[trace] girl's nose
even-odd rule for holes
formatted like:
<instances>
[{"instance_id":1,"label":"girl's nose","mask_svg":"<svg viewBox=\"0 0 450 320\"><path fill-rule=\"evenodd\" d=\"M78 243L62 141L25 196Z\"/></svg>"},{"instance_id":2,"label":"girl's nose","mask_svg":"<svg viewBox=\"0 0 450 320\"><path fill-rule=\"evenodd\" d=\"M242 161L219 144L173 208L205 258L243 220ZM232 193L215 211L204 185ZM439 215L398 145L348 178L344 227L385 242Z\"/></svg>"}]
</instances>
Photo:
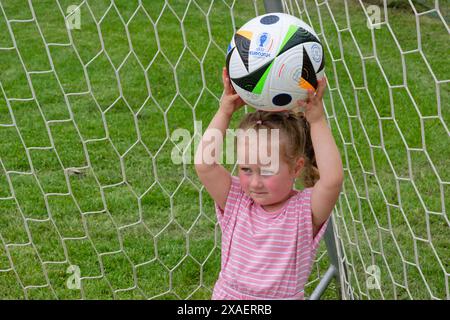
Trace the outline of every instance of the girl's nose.
<instances>
[{"instance_id":1,"label":"girl's nose","mask_svg":"<svg viewBox=\"0 0 450 320\"><path fill-rule=\"evenodd\" d=\"M252 177L251 182L251 186L253 190L256 189L261 189L263 186L263 184L261 176L257 174L254 174Z\"/></svg>"}]
</instances>

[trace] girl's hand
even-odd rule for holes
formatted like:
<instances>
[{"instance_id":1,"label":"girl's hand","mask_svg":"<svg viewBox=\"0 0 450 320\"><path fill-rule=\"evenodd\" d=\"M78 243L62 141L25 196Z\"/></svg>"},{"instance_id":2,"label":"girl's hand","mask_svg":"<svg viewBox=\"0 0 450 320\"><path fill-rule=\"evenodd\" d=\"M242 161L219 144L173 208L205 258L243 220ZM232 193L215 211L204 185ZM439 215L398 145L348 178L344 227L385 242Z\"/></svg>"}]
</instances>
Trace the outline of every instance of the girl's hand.
<instances>
[{"instance_id":1,"label":"girl's hand","mask_svg":"<svg viewBox=\"0 0 450 320\"><path fill-rule=\"evenodd\" d=\"M327 85L326 77L321 78L323 79L318 80L318 88L316 92L312 90L308 90L308 96L306 101L300 100L297 101L297 106L305 108L305 116L307 121L311 124L319 121L325 118L325 116L322 99Z\"/></svg>"},{"instance_id":2,"label":"girl's hand","mask_svg":"<svg viewBox=\"0 0 450 320\"><path fill-rule=\"evenodd\" d=\"M227 114L231 116L235 111L242 107L245 103L236 92L232 86L228 73L224 66L222 74L222 77L224 89L222 96L220 100L220 105L219 109L220 109Z\"/></svg>"}]
</instances>

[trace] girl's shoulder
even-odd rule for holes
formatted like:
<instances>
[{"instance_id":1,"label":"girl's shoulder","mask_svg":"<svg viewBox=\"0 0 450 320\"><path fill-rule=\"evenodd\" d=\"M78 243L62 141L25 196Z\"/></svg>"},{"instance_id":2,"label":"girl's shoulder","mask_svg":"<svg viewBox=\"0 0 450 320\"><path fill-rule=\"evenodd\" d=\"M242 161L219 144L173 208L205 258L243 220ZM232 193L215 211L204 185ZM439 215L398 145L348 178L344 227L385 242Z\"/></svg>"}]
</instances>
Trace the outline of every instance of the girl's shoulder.
<instances>
[{"instance_id":1,"label":"girl's shoulder","mask_svg":"<svg viewBox=\"0 0 450 320\"><path fill-rule=\"evenodd\" d=\"M231 176L231 184L229 192L227 198L231 198L233 200L237 200L246 197L248 197L243 190L241 185L239 177L235 176Z\"/></svg>"},{"instance_id":2,"label":"girl's shoulder","mask_svg":"<svg viewBox=\"0 0 450 320\"><path fill-rule=\"evenodd\" d=\"M298 192L295 196L294 203L296 213L301 217L305 218L309 218L311 215L311 200L312 188L305 188L301 190L298 190Z\"/></svg>"},{"instance_id":3,"label":"girl's shoulder","mask_svg":"<svg viewBox=\"0 0 450 320\"><path fill-rule=\"evenodd\" d=\"M242 186L241 186L239 177L237 176L231 176L231 181L230 192L231 190L236 191L241 191L243 192Z\"/></svg>"},{"instance_id":4,"label":"girl's shoulder","mask_svg":"<svg viewBox=\"0 0 450 320\"><path fill-rule=\"evenodd\" d=\"M313 188L311 187L307 188L305 188L301 190L297 190L297 194L295 195L296 201L310 201Z\"/></svg>"}]
</instances>

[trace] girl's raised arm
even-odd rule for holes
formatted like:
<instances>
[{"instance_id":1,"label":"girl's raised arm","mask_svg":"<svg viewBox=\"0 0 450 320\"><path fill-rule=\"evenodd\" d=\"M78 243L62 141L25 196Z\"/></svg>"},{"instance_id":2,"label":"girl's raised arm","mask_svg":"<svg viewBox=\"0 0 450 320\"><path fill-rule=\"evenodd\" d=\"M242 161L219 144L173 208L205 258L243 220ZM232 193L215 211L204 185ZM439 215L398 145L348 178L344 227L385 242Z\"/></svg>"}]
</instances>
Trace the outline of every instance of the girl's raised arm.
<instances>
[{"instance_id":1,"label":"girl's raised arm","mask_svg":"<svg viewBox=\"0 0 450 320\"><path fill-rule=\"evenodd\" d=\"M222 74L224 89L219 108L202 137L196 152L195 159L195 169L200 180L210 195L220 208L224 209L226 201L231 184L231 175L223 166L219 164L217 158L222 147L224 138L232 116L234 112L244 105L243 101L232 87L226 70L224 67Z\"/></svg>"},{"instance_id":2,"label":"girl's raised arm","mask_svg":"<svg viewBox=\"0 0 450 320\"><path fill-rule=\"evenodd\" d=\"M344 178L342 162L339 152L334 139L325 119L325 114L323 108L322 98L326 87L326 77L319 81L319 86L315 95L313 91L309 91L307 102L299 102L299 106L305 107L305 116L310 125L311 133L311 138L320 175L320 179L316 183L313 188L311 199L313 226L313 235L315 236L318 231L323 224L329 217L338 199Z\"/></svg>"}]
</instances>

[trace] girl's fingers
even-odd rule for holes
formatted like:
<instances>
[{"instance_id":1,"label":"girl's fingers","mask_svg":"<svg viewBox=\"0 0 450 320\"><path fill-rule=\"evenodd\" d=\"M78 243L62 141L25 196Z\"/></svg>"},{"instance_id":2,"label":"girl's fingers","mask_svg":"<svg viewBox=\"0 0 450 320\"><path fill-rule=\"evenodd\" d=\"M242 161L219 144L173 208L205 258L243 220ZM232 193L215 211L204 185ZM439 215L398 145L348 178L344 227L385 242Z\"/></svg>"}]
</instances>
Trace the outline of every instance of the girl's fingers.
<instances>
[{"instance_id":1,"label":"girl's fingers","mask_svg":"<svg viewBox=\"0 0 450 320\"><path fill-rule=\"evenodd\" d=\"M226 78L226 69L227 68L223 67L222 72L222 80L225 80Z\"/></svg>"},{"instance_id":2,"label":"girl's fingers","mask_svg":"<svg viewBox=\"0 0 450 320\"><path fill-rule=\"evenodd\" d=\"M222 69L222 79L225 84L225 81L227 77L227 73L225 67Z\"/></svg>"},{"instance_id":3,"label":"girl's fingers","mask_svg":"<svg viewBox=\"0 0 450 320\"><path fill-rule=\"evenodd\" d=\"M236 93L231 83L228 73L225 67L223 69L223 77L224 89L226 94L234 94Z\"/></svg>"},{"instance_id":4,"label":"girl's fingers","mask_svg":"<svg viewBox=\"0 0 450 320\"><path fill-rule=\"evenodd\" d=\"M314 90L308 90L308 102L313 101L314 97L315 99L315 94Z\"/></svg>"},{"instance_id":5,"label":"girl's fingers","mask_svg":"<svg viewBox=\"0 0 450 320\"><path fill-rule=\"evenodd\" d=\"M232 99L236 101L242 100L240 96L236 93L232 95L231 98Z\"/></svg>"},{"instance_id":6,"label":"girl's fingers","mask_svg":"<svg viewBox=\"0 0 450 320\"><path fill-rule=\"evenodd\" d=\"M317 94L316 94L319 99L322 99L323 96L326 88L327 82L327 80L325 76L320 80L318 80L318 84Z\"/></svg>"},{"instance_id":7,"label":"girl's fingers","mask_svg":"<svg viewBox=\"0 0 450 320\"><path fill-rule=\"evenodd\" d=\"M306 102L302 100L299 100L298 99L297 104L299 107L304 107L306 104Z\"/></svg>"},{"instance_id":8,"label":"girl's fingers","mask_svg":"<svg viewBox=\"0 0 450 320\"><path fill-rule=\"evenodd\" d=\"M245 104L245 101L238 95L240 94L233 94L233 95L229 97L233 100L235 104L241 106Z\"/></svg>"},{"instance_id":9,"label":"girl's fingers","mask_svg":"<svg viewBox=\"0 0 450 320\"><path fill-rule=\"evenodd\" d=\"M228 77L228 74L226 68L224 67L222 71L222 77L224 88L227 94L228 92L229 94L230 89L230 85Z\"/></svg>"}]
</instances>

